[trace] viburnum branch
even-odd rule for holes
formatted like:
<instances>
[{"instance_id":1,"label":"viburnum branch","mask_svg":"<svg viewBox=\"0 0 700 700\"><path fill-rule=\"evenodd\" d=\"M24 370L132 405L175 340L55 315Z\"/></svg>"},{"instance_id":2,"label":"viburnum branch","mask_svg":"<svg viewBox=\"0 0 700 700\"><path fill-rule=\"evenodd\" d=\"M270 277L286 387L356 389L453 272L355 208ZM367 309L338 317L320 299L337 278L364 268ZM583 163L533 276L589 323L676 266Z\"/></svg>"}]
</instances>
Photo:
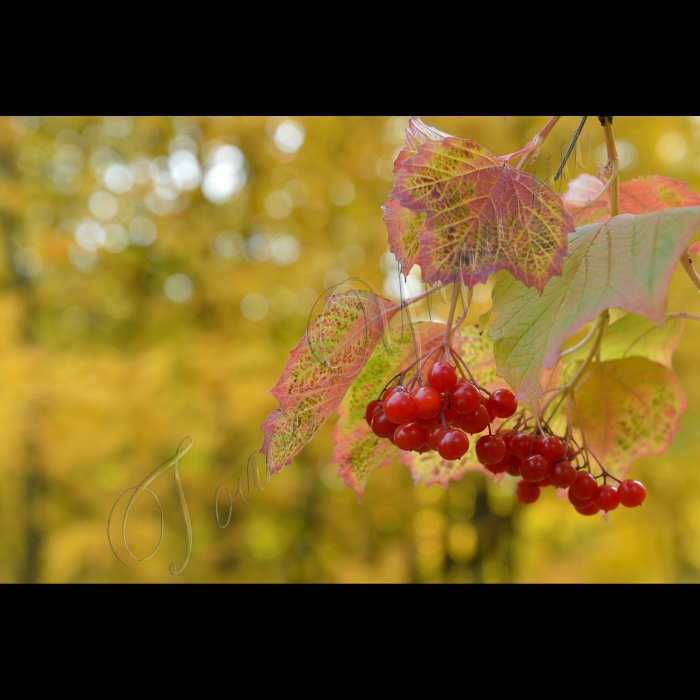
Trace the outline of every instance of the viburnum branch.
<instances>
[{"instance_id":1,"label":"viburnum branch","mask_svg":"<svg viewBox=\"0 0 700 700\"><path fill-rule=\"evenodd\" d=\"M549 398L539 413L542 417L547 409L554 400L563 394L569 393L573 394L577 385L588 369L600 346L604 332L608 325L610 316L609 311L606 309L598 315L594 328L595 338L594 344L577 372L572 379ZM557 404L557 410L561 403Z\"/></svg>"},{"instance_id":2,"label":"viburnum branch","mask_svg":"<svg viewBox=\"0 0 700 700\"><path fill-rule=\"evenodd\" d=\"M500 161L507 162L514 157L522 155L523 156L516 167L517 170L521 170L527 163L530 158L532 153L538 150L544 143L547 137L555 125L561 117L559 116L552 116L543 128L523 149L497 158Z\"/></svg>"},{"instance_id":3,"label":"viburnum branch","mask_svg":"<svg viewBox=\"0 0 700 700\"><path fill-rule=\"evenodd\" d=\"M456 309L457 302L459 298L459 283L454 283L453 293L446 323L445 338L445 344L449 344L452 331L452 325Z\"/></svg>"},{"instance_id":4,"label":"viburnum branch","mask_svg":"<svg viewBox=\"0 0 700 700\"><path fill-rule=\"evenodd\" d=\"M611 118L605 116L603 125L605 133L606 145L608 156L608 161L612 168L612 173L608 184L611 184L611 216L617 216L619 213L619 157L615 142Z\"/></svg>"},{"instance_id":5,"label":"viburnum branch","mask_svg":"<svg viewBox=\"0 0 700 700\"><path fill-rule=\"evenodd\" d=\"M680 260L681 264L696 288L700 291L700 276L693 266L692 260L690 255L687 250L681 255Z\"/></svg>"},{"instance_id":6,"label":"viburnum branch","mask_svg":"<svg viewBox=\"0 0 700 700\"><path fill-rule=\"evenodd\" d=\"M473 295L473 289L468 287L466 294L466 299L463 310L459 317L455 320L452 326L451 332L454 332L463 322L468 314L470 307Z\"/></svg>"}]
</instances>

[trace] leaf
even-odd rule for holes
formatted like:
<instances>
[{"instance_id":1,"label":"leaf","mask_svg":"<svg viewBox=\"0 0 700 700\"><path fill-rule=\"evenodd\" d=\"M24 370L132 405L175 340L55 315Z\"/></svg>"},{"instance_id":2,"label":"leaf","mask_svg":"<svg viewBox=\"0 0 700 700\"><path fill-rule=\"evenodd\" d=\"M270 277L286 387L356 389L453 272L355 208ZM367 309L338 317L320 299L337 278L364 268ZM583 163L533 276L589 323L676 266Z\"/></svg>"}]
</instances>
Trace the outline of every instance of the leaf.
<instances>
[{"instance_id":1,"label":"leaf","mask_svg":"<svg viewBox=\"0 0 700 700\"><path fill-rule=\"evenodd\" d=\"M680 383L671 369L641 357L628 358L592 364L592 370L575 392L576 403L579 409L588 446L607 470L619 477L623 476L636 457L663 454L680 425L680 414L686 411L686 401Z\"/></svg>"},{"instance_id":2,"label":"leaf","mask_svg":"<svg viewBox=\"0 0 700 700\"><path fill-rule=\"evenodd\" d=\"M630 313L613 322L604 333L600 349L600 361L607 361L635 357L643 357L666 367L672 371L671 357L680 340L683 330L683 319L667 318L661 328L645 317ZM572 361L585 359L591 347L587 345L566 357Z\"/></svg>"},{"instance_id":3,"label":"leaf","mask_svg":"<svg viewBox=\"0 0 700 700\"><path fill-rule=\"evenodd\" d=\"M370 401L377 398L384 387L400 370L406 367L419 356L430 350L444 340L445 324L424 322L413 325L413 338L408 326L393 329L390 334L391 347L401 349L398 353L390 354L383 345L377 348L347 392L338 409L339 419L333 430L334 449L331 461L340 465L338 476L344 480L344 484L356 492L360 501L370 474L378 467L387 465L400 451L387 440L378 438L372 431L364 418L365 408Z\"/></svg>"},{"instance_id":4,"label":"leaf","mask_svg":"<svg viewBox=\"0 0 700 700\"><path fill-rule=\"evenodd\" d=\"M326 307L309 328L307 333L292 351L281 377L271 392L279 401L281 408L271 412L262 426L264 438L260 452L266 454L272 472L277 472L290 462L333 413L351 384L365 365L391 319L401 307L383 297L361 290L348 289L331 295L326 300Z\"/></svg>"},{"instance_id":5,"label":"leaf","mask_svg":"<svg viewBox=\"0 0 700 700\"><path fill-rule=\"evenodd\" d=\"M411 211L426 214L425 224L418 234L419 250L415 261L421 266L424 281L431 283L461 281L469 287L487 280L489 274L505 268L525 284L541 291L550 277L561 273L563 257L566 253L567 235L574 230L573 222L559 197L532 175L522 172L499 160L477 143L447 136L442 141L431 141L418 145L416 155L405 159L397 171L395 184L389 196Z\"/></svg>"},{"instance_id":6,"label":"leaf","mask_svg":"<svg viewBox=\"0 0 700 700\"><path fill-rule=\"evenodd\" d=\"M516 391L518 399L534 412L536 408L541 367L552 370L558 361L564 341L606 309L615 307L647 317L659 326L663 324L670 277L678 258L700 223L700 207L686 207L636 216L624 215L608 219L606 223L584 226L569 237L570 255L565 259L563 273L548 282L541 296L503 273L498 275L492 294L494 302L490 313L498 312L491 331L498 371Z\"/></svg>"},{"instance_id":7,"label":"leaf","mask_svg":"<svg viewBox=\"0 0 700 700\"><path fill-rule=\"evenodd\" d=\"M671 208L676 208L700 205L700 196L688 189L687 183L656 175L651 175L633 179L620 183L619 214L644 214ZM608 191L602 198L588 207L568 206L577 227L588 224L604 222L611 217ZM584 174L573 180L569 185L569 189L574 191L571 196L564 195L562 199L566 202L583 204L576 195L584 188L592 189L591 179L600 180Z\"/></svg>"},{"instance_id":8,"label":"leaf","mask_svg":"<svg viewBox=\"0 0 700 700\"><path fill-rule=\"evenodd\" d=\"M384 218L388 231L388 240L390 250L401 264L401 271L404 276L408 275L415 262L418 246L417 234L423 226L425 221L425 214L421 212L414 212L402 206L390 195L387 201L383 206ZM397 173L405 159L416 154L418 145L433 140L442 140L450 135L426 125L417 117L411 117L406 130L406 144L395 160L393 172Z\"/></svg>"}]
</instances>

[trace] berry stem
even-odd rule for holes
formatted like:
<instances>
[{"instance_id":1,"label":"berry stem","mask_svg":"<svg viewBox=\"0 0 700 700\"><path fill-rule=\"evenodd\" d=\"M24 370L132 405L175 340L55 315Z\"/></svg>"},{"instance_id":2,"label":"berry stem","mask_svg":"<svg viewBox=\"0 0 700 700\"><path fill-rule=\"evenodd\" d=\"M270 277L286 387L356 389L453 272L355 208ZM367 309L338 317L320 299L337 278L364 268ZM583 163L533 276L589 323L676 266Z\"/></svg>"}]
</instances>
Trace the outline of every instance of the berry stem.
<instances>
[{"instance_id":1,"label":"berry stem","mask_svg":"<svg viewBox=\"0 0 700 700\"><path fill-rule=\"evenodd\" d=\"M616 146L613 130L611 117L602 117L605 134L606 144L609 162L612 167L612 172L608 184L611 184L611 216L617 216L619 213L619 157Z\"/></svg>"}]
</instances>

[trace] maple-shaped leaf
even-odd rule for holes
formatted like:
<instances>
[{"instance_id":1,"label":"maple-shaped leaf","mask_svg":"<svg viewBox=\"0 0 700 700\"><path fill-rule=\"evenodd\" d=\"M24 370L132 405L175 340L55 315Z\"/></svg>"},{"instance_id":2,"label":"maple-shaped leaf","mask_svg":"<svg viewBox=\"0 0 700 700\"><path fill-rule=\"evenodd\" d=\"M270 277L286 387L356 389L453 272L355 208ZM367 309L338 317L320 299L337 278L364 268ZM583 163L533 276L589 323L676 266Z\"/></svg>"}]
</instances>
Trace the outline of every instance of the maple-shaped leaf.
<instances>
[{"instance_id":1,"label":"maple-shaped leaf","mask_svg":"<svg viewBox=\"0 0 700 700\"><path fill-rule=\"evenodd\" d=\"M447 136L439 141L430 141L418 145L416 154L403 160L396 173L396 180L390 195L401 206L425 215L425 222L418 235L419 250L415 260L421 267L424 281L431 283L460 281L469 286L485 282L489 274L505 268L518 280L541 291L550 278L561 273L563 258L567 251L567 235L574 230L573 220L559 197L534 176L516 169L492 155L488 150L472 141Z\"/></svg>"},{"instance_id":2,"label":"maple-shaped leaf","mask_svg":"<svg viewBox=\"0 0 700 700\"><path fill-rule=\"evenodd\" d=\"M584 226L569 237L569 255L565 260L562 275L551 279L540 296L510 276L499 274L492 292L494 303L490 313L498 312L491 329L498 371L517 392L518 399L532 410L536 410L540 376L543 367L550 370L558 363L563 342L606 309L615 307L647 317L660 326L663 322L671 273L679 257L700 224L700 207L670 209L636 216L626 214L608 219L605 223Z\"/></svg>"},{"instance_id":3,"label":"maple-shaped leaf","mask_svg":"<svg viewBox=\"0 0 700 700\"><path fill-rule=\"evenodd\" d=\"M387 201L382 208L384 212L384 220L387 225L389 248L401 265L401 271L404 276L408 275L415 262L418 249L417 235L425 221L425 214L421 212L415 212L402 206L390 195ZM425 124L417 117L411 117L406 130L406 142L395 161L393 171L396 175L405 159L416 154L418 145L430 141L439 141L450 136Z\"/></svg>"},{"instance_id":4,"label":"maple-shaped leaf","mask_svg":"<svg viewBox=\"0 0 700 700\"><path fill-rule=\"evenodd\" d=\"M575 397L588 446L607 471L619 477L623 477L634 459L638 457L663 454L680 425L680 414L686 411L686 401L681 385L671 369L642 357L627 358L594 363L588 376L576 389Z\"/></svg>"},{"instance_id":5,"label":"maple-shaped leaf","mask_svg":"<svg viewBox=\"0 0 700 700\"><path fill-rule=\"evenodd\" d=\"M644 214L671 208L676 208L700 205L700 196L688 189L688 184L671 178L656 175L649 175L628 180L620 183L619 214ZM592 198L603 186L602 180L583 173L569 184L569 190L562 197L577 227L593 223L605 222L611 215L609 198L610 193L606 192L600 199L588 206L584 206L586 193L590 193Z\"/></svg>"},{"instance_id":6,"label":"maple-shaped leaf","mask_svg":"<svg viewBox=\"0 0 700 700\"><path fill-rule=\"evenodd\" d=\"M345 486L354 489L360 501L370 474L377 468L389 464L400 451L387 440L378 438L372 431L364 417L366 406L372 400L377 399L381 391L392 378L423 354L434 348L444 340L445 324L420 321L411 327L404 326L392 330L390 334L390 353L382 344L377 348L347 392L338 409L339 419L334 427L332 439L334 443L332 462L339 464L339 477L343 478ZM432 366L432 360L426 367Z\"/></svg>"},{"instance_id":7,"label":"maple-shaped leaf","mask_svg":"<svg viewBox=\"0 0 700 700\"><path fill-rule=\"evenodd\" d=\"M271 412L262 426L264 438L260 452L266 454L272 472L277 472L292 460L333 413L351 384L369 359L389 322L401 306L376 294L362 290L349 289L330 295L326 300L325 309L309 327L305 335L290 353L290 357L279 380L271 391L282 407Z\"/></svg>"}]
</instances>

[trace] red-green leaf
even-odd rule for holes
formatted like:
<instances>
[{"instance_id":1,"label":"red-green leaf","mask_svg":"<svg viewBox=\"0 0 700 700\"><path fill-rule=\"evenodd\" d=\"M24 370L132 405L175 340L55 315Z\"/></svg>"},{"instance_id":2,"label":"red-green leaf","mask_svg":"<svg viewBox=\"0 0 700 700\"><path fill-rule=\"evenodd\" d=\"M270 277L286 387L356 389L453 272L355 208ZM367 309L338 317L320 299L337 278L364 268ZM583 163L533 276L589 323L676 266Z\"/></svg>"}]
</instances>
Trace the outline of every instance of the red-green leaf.
<instances>
[{"instance_id":1,"label":"red-green leaf","mask_svg":"<svg viewBox=\"0 0 700 700\"><path fill-rule=\"evenodd\" d=\"M418 235L419 249L416 261L421 267L424 280L430 283L460 281L469 286L486 281L489 274L505 268L518 280L541 291L549 278L561 273L563 257L566 253L567 235L574 230L573 222L559 197L532 175L517 170L474 142L451 137L418 145L416 155L406 158L396 172L396 182L389 196L411 211L426 214L425 224Z\"/></svg>"},{"instance_id":2,"label":"red-green leaf","mask_svg":"<svg viewBox=\"0 0 700 700\"><path fill-rule=\"evenodd\" d=\"M389 246L390 250L401 264L401 271L406 277L414 264L418 249L417 234L423 226L425 221L425 214L421 212L414 212L400 205L397 200L390 196L382 208L384 212L384 220L387 226ZM405 159L416 154L418 145L430 141L440 141L449 135L426 125L417 117L411 117L406 130L406 144L399 154L394 164L393 173L397 173Z\"/></svg>"},{"instance_id":3,"label":"red-green leaf","mask_svg":"<svg viewBox=\"0 0 700 700\"><path fill-rule=\"evenodd\" d=\"M298 454L303 446L333 413L349 387L369 359L390 320L401 306L370 292L351 289L330 295L326 301L326 306L291 353L282 375L271 392L278 400L282 409L273 410L263 424L264 440L260 451L266 454L273 472L278 471Z\"/></svg>"},{"instance_id":4,"label":"red-green leaf","mask_svg":"<svg viewBox=\"0 0 700 700\"><path fill-rule=\"evenodd\" d=\"M623 215L609 219L604 223L579 228L569 239L570 254L565 260L562 276L551 279L540 296L509 276L500 274L492 292L494 303L491 312L498 312L492 327L494 350L499 372L517 392L518 399L532 410L536 408L542 366L550 370L558 363L563 342L606 309L616 307L647 317L660 326L663 322L671 273L679 257L700 224L700 207L688 207L635 216Z\"/></svg>"},{"instance_id":5,"label":"red-green leaf","mask_svg":"<svg viewBox=\"0 0 700 700\"><path fill-rule=\"evenodd\" d=\"M633 179L620 183L619 214L644 214L671 208L676 208L700 205L700 196L688 189L687 183L656 175L651 175ZM569 191L562 198L566 203L577 227L588 224L604 222L611 216L609 199L610 193L606 192L600 199L588 207L582 206L586 192L594 195L595 184L593 179L600 183L599 191L603 184L600 180L584 173L569 184Z\"/></svg>"},{"instance_id":6,"label":"red-green leaf","mask_svg":"<svg viewBox=\"0 0 700 700\"><path fill-rule=\"evenodd\" d=\"M577 389L575 397L584 427L587 444L606 469L619 477L623 476L636 457L663 454L680 424L679 416L687 409L684 393L675 375L671 369L641 357L629 357L624 359L595 363L587 378Z\"/></svg>"}]
</instances>

